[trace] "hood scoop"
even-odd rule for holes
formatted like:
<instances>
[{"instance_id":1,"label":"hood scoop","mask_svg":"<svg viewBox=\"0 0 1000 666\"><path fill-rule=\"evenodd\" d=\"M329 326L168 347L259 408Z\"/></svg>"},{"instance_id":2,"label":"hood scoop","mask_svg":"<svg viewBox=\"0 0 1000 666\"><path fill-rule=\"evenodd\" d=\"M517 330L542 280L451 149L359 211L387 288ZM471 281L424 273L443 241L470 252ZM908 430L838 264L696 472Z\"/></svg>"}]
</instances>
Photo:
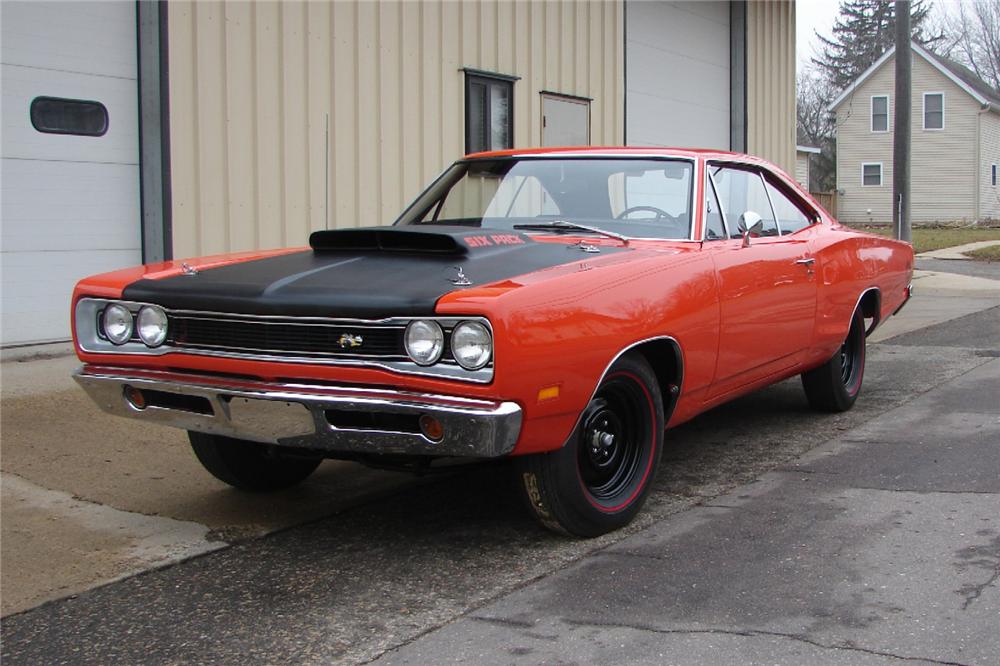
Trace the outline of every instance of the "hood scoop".
<instances>
[{"instance_id":1,"label":"hood scoop","mask_svg":"<svg viewBox=\"0 0 1000 666\"><path fill-rule=\"evenodd\" d=\"M434 225L424 225L423 229L417 226L401 227L373 227L317 231L310 235L310 245L315 252L333 251L376 252L397 252L461 257L469 255L473 249L478 254L491 250L500 250L512 247L522 247L536 244L527 236L518 232L489 230L473 227Z\"/></svg>"},{"instance_id":2,"label":"hood scoop","mask_svg":"<svg viewBox=\"0 0 1000 666\"><path fill-rule=\"evenodd\" d=\"M463 235L472 235L468 229L460 228L437 228L433 231L417 231L395 227L371 227L365 228L316 231L310 235L309 243L314 251L364 251L409 252L459 256L467 254L470 247L461 241Z\"/></svg>"}]
</instances>

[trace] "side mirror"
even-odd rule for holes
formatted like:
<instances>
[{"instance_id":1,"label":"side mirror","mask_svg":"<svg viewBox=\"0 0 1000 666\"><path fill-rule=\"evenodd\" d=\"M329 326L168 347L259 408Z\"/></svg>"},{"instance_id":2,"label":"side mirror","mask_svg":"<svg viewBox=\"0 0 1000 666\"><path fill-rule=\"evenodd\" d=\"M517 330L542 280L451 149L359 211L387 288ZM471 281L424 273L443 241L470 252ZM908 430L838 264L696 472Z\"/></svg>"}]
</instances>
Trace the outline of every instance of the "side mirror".
<instances>
[{"instance_id":1,"label":"side mirror","mask_svg":"<svg viewBox=\"0 0 1000 666\"><path fill-rule=\"evenodd\" d=\"M738 228L743 238L742 246L747 248L750 244L750 239L751 235L759 235L763 229L763 221L760 215L755 212L748 210L741 215L738 224Z\"/></svg>"}]
</instances>

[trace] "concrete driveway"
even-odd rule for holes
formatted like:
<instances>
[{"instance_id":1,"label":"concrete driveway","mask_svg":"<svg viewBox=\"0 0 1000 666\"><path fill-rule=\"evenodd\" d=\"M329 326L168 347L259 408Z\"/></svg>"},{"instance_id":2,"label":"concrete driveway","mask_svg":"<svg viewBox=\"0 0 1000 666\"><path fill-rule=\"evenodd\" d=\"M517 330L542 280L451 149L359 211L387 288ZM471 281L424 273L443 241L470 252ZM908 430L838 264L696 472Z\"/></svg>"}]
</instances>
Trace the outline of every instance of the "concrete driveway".
<instances>
[{"instance_id":1,"label":"concrete driveway","mask_svg":"<svg viewBox=\"0 0 1000 666\"><path fill-rule=\"evenodd\" d=\"M305 487L265 498L245 497L216 483L197 467L181 436L99 416L65 380L66 359L3 365L3 602L3 658L11 663L176 661L361 662L376 658L416 663L456 660L536 663L601 661L787 663L887 661L902 658L981 664L1000 651L997 633L998 492L1000 282L939 273L919 275L915 299L871 347L863 395L853 411L835 416L811 414L794 380L713 411L673 431L647 510L633 527L594 541L566 541L539 531L511 499L502 465L426 482L331 462ZM94 588L144 569L147 573Z\"/></svg>"}]
</instances>

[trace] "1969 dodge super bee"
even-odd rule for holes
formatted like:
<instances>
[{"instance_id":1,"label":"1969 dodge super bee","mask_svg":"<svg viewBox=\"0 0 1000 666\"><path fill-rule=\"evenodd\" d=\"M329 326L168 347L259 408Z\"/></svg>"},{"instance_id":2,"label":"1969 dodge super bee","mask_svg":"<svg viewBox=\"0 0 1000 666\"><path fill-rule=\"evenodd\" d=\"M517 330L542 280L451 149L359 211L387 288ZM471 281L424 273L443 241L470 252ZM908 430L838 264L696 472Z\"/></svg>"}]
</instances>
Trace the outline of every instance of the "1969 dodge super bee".
<instances>
[{"instance_id":1,"label":"1969 dodge super bee","mask_svg":"<svg viewBox=\"0 0 1000 666\"><path fill-rule=\"evenodd\" d=\"M316 231L308 247L172 261L82 279L74 291L72 315L76 350L83 363L75 378L101 408L113 414L187 429L196 456L210 473L236 488L266 492L305 480L324 457L424 469L448 460L511 457L523 498L544 526L575 535L593 536L621 527L635 516L649 493L667 429L721 403L798 374L810 404L821 411L847 411L861 391L867 335L908 301L913 261L910 245L843 228L779 169L751 156L709 151L623 148L584 148L495 152L468 156L447 169L390 226Z\"/></svg>"}]
</instances>

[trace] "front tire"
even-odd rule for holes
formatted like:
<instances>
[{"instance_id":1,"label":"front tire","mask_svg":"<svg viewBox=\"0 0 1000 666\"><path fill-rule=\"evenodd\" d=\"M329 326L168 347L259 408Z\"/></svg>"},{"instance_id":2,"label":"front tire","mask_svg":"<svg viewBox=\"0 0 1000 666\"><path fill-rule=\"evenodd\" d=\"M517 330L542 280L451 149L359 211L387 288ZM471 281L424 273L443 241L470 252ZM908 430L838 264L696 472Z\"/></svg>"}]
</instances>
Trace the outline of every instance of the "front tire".
<instances>
[{"instance_id":1,"label":"front tire","mask_svg":"<svg viewBox=\"0 0 1000 666\"><path fill-rule=\"evenodd\" d=\"M565 446L556 451L519 457L515 460L519 490L538 521L553 531L580 537L594 537L623 527L634 519L649 494L663 445L664 411L661 392L654 373L644 358L636 354L627 354L614 363L602 381Z\"/></svg>"},{"instance_id":2,"label":"front tire","mask_svg":"<svg viewBox=\"0 0 1000 666\"><path fill-rule=\"evenodd\" d=\"M189 439L196 456L206 470L218 479L238 489L251 492L269 492L283 489L296 485L308 477L320 465L321 459L285 457L275 454L268 445L222 436L189 431Z\"/></svg>"},{"instance_id":3,"label":"front tire","mask_svg":"<svg viewBox=\"0 0 1000 666\"><path fill-rule=\"evenodd\" d=\"M849 332L840 349L823 365L801 375L803 387L810 406L814 409L827 412L843 412L852 408L860 392L864 373L866 352L866 336L864 317L860 307L854 314Z\"/></svg>"}]
</instances>

